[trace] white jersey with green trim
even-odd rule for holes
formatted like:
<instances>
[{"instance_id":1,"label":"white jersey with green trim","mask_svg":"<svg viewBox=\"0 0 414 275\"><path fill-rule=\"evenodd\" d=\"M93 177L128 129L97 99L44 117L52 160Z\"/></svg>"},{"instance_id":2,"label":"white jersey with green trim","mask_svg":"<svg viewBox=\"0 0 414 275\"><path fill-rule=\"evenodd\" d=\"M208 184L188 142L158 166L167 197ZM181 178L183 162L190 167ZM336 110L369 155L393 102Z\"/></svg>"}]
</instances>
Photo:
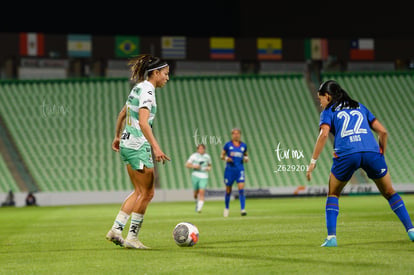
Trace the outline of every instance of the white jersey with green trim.
<instances>
[{"instance_id":1,"label":"white jersey with green trim","mask_svg":"<svg viewBox=\"0 0 414 275\"><path fill-rule=\"evenodd\" d=\"M199 178L208 178L208 171L206 171L206 168L212 163L211 158L207 153L201 154L197 152L191 155L187 161L187 162L192 164L193 165L200 165L200 169L194 169L192 173L193 176L197 176Z\"/></svg>"},{"instance_id":2,"label":"white jersey with green trim","mask_svg":"<svg viewBox=\"0 0 414 275\"><path fill-rule=\"evenodd\" d=\"M120 147L138 150L143 144L148 142L144 136L141 129L139 125L139 108L146 108L150 111L150 115L148 121L149 124L152 128L153 121L155 117L156 111L156 107L155 88L149 81L145 80L145 81L139 83L133 87L130 93L126 102L126 116L125 127L121 137Z\"/></svg>"}]
</instances>

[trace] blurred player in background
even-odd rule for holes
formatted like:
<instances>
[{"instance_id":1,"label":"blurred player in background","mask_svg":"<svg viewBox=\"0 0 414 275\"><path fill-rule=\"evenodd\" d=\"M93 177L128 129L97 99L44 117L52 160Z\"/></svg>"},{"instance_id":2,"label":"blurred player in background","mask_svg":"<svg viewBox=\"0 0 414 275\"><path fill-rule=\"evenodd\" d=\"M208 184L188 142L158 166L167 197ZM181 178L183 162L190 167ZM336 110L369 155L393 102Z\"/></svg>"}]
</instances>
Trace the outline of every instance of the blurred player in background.
<instances>
[{"instance_id":1,"label":"blurred player in background","mask_svg":"<svg viewBox=\"0 0 414 275\"><path fill-rule=\"evenodd\" d=\"M201 213L204 202L205 190L208 183L208 177L209 177L208 173L211 169L212 163L210 155L205 152L206 148L204 144L198 144L197 148L197 152L194 153L190 156L185 165L187 168L192 169L191 177L194 194L194 198L196 201L196 212Z\"/></svg>"},{"instance_id":2,"label":"blurred player in background","mask_svg":"<svg viewBox=\"0 0 414 275\"><path fill-rule=\"evenodd\" d=\"M244 190L245 178L245 174L244 163L248 162L247 145L241 141L241 131L238 127L231 130L231 140L225 144L221 153L221 159L225 161L226 165L224 173L224 182L226 186L225 197L225 207L223 215L224 217L228 217L229 213L229 208L232 189L232 184L236 181L238 185L239 196L241 211L242 216L248 215L245 209L245 195Z\"/></svg>"},{"instance_id":3,"label":"blurred player in background","mask_svg":"<svg viewBox=\"0 0 414 275\"><path fill-rule=\"evenodd\" d=\"M118 116L116 124L115 137L112 143L112 149L117 152L120 152L121 159L125 162L130 179L135 189L124 201L112 227L106 235L106 239L124 247L129 248L143 249L147 248L138 239L138 234L142 225L146 209L154 194L154 168L152 150L156 161L163 163L170 158L164 154L152 132L152 125L157 109L155 93L155 89L163 87L169 79L169 67L167 63L159 58L144 54L131 59L129 63L131 72L131 79L137 83L132 89L124 106ZM131 221L129 231L125 242L122 236L122 232L129 218L131 216Z\"/></svg>"},{"instance_id":4,"label":"blurred player in background","mask_svg":"<svg viewBox=\"0 0 414 275\"><path fill-rule=\"evenodd\" d=\"M329 182L329 189L326 204L326 221L328 236L322 246L337 247L336 232L337 217L339 212L338 200L341 192L356 170L362 168L375 183L380 192L388 201L391 208L403 224L410 239L414 242L414 230L413 225L402 198L394 189L384 156L387 144L387 130L365 106L349 97L345 90L343 90L337 82L330 80L321 84L318 91L319 100L323 110L320 116L320 132L315 145L311 161L306 175L308 180L311 180L311 175L316 166L316 162L328 138L330 131L334 136L334 155ZM378 143L372 132L371 128L378 136Z\"/></svg>"}]
</instances>

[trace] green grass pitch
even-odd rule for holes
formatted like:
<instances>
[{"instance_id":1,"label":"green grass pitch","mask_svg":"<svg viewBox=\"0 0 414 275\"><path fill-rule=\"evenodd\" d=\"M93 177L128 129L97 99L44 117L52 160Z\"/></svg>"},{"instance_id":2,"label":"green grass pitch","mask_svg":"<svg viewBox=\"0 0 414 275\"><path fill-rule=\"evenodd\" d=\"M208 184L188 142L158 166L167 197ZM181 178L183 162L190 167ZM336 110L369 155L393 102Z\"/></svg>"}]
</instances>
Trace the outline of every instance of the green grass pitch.
<instances>
[{"instance_id":1,"label":"green grass pitch","mask_svg":"<svg viewBox=\"0 0 414 275\"><path fill-rule=\"evenodd\" d=\"M408 274L414 271L414 243L410 241L402 225L385 200L379 195L365 196L345 196L340 199L340 211L337 230L338 248L325 248L319 247L326 237L325 218L325 197L297 198L247 199L248 216L240 217L238 200L231 202L230 217L222 218L224 201L207 201L201 214L194 212L194 203L186 202L150 203L140 234L140 240L152 250L130 250L118 247L104 239L121 205L100 205L22 208L0 208L0 274L279 274ZM173 242L172 233L174 226L181 221L193 222L200 231L199 241L194 247L180 248ZM410 215L414 214L414 195L402 194Z\"/></svg>"}]
</instances>

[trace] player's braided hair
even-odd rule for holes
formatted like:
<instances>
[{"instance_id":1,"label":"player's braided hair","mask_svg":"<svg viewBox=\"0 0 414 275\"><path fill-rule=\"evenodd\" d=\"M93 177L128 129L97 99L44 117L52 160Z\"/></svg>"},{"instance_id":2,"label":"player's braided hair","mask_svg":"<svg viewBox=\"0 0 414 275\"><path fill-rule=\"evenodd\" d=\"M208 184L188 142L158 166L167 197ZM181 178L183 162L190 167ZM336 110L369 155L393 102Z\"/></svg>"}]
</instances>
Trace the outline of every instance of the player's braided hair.
<instances>
[{"instance_id":1,"label":"player's braided hair","mask_svg":"<svg viewBox=\"0 0 414 275\"><path fill-rule=\"evenodd\" d=\"M335 81L333 80L329 80L324 82L319 86L318 93L320 95L324 95L327 93L332 96L332 100L331 103L325 108L327 108L331 107L333 112L339 105L339 109L348 108L354 109L359 107L359 103L351 98L345 90L341 88L339 84Z\"/></svg>"},{"instance_id":2,"label":"player's braided hair","mask_svg":"<svg viewBox=\"0 0 414 275\"><path fill-rule=\"evenodd\" d=\"M163 68L167 66L168 66L167 62L157 57L155 57L149 54L143 54L138 56L131 59L128 63L130 67L131 75L131 80L136 82L140 82L144 80L151 75L153 71Z\"/></svg>"}]
</instances>

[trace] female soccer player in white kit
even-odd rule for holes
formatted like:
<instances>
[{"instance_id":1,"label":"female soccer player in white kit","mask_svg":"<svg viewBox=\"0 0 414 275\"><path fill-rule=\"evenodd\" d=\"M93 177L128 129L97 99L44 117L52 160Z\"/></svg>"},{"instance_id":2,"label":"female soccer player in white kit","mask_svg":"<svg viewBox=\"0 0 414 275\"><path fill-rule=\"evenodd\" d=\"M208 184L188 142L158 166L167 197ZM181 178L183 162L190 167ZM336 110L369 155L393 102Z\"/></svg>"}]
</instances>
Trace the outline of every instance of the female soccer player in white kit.
<instances>
[{"instance_id":1,"label":"female soccer player in white kit","mask_svg":"<svg viewBox=\"0 0 414 275\"><path fill-rule=\"evenodd\" d=\"M212 164L210 155L205 152L205 144L198 144L197 148L197 152L193 153L189 158L186 163L186 167L192 170L191 176L194 193L194 198L196 201L196 212L201 213L204 204L205 192L208 182L209 174L207 173L211 170Z\"/></svg>"},{"instance_id":2,"label":"female soccer player in white kit","mask_svg":"<svg viewBox=\"0 0 414 275\"><path fill-rule=\"evenodd\" d=\"M142 225L146 209L154 194L154 167L151 149L153 150L154 157L157 162L171 160L168 156L164 154L152 132L152 125L157 109L155 93L155 89L162 87L166 84L169 79L169 67L167 63L159 58L145 54L136 57L129 62L131 73L131 79L137 83L132 89L124 106L118 116L116 124L115 136L112 145L113 150L120 153L121 159L125 162L130 179L134 186L134 190L124 201L112 227L106 235L106 239L116 244L128 248L143 249L147 248L138 239L138 234ZM127 237L124 241L122 232L129 218L131 216L131 222ZM125 126L122 132L121 131L125 121Z\"/></svg>"}]
</instances>

